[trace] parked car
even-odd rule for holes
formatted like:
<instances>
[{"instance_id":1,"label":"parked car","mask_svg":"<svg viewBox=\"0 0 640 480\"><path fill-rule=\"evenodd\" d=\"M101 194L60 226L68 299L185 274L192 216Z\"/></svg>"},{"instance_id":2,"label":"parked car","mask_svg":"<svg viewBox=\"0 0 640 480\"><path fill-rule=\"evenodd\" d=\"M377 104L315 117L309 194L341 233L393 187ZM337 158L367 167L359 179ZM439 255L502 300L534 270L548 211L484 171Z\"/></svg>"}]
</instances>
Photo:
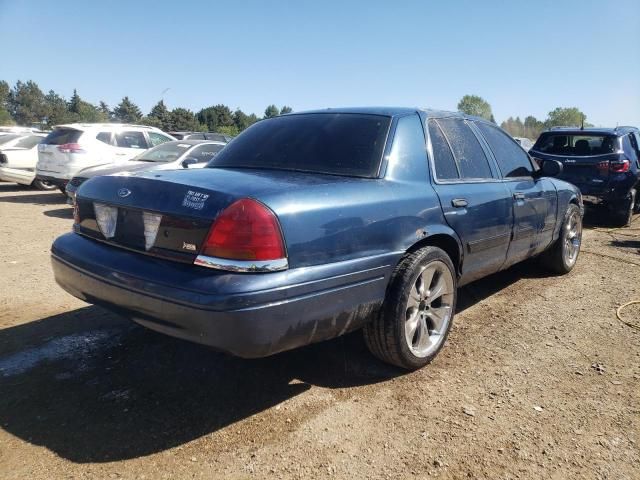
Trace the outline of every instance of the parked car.
<instances>
[{"instance_id":1,"label":"parked car","mask_svg":"<svg viewBox=\"0 0 640 480\"><path fill-rule=\"evenodd\" d=\"M549 159L560 161L564 166L561 178L578 186L587 205L600 205L610 210L616 223L624 226L630 223L634 212L640 212L640 195L638 191L640 184L640 131L634 127L600 128L572 128L556 128L543 132L530 152L532 156L543 161Z\"/></svg>"},{"instance_id":2,"label":"parked car","mask_svg":"<svg viewBox=\"0 0 640 480\"><path fill-rule=\"evenodd\" d=\"M29 127L13 126L0 126L0 135L9 134L13 134L15 133L24 135L34 133L44 133L43 131L33 128Z\"/></svg>"},{"instance_id":3,"label":"parked car","mask_svg":"<svg viewBox=\"0 0 640 480\"><path fill-rule=\"evenodd\" d=\"M38 159L37 145L43 140L46 134L28 134L30 135L21 136L9 142L2 144L2 137L0 137L0 180L8 182L14 182L20 184L32 186L40 190L50 190L56 188L54 185L35 178L35 170Z\"/></svg>"},{"instance_id":4,"label":"parked car","mask_svg":"<svg viewBox=\"0 0 640 480\"><path fill-rule=\"evenodd\" d=\"M165 142L176 139L153 127L138 125L90 123L86 124L76 123L65 125L55 126L51 132L38 147L39 160L36 169L36 178L50 183L57 186L63 192L68 182L78 171L87 167L128 161L142 151Z\"/></svg>"},{"instance_id":5,"label":"parked car","mask_svg":"<svg viewBox=\"0 0 640 480\"><path fill-rule=\"evenodd\" d=\"M31 135L28 133L7 133L3 134L0 134L0 149L5 148L9 148L26 136Z\"/></svg>"},{"instance_id":6,"label":"parked car","mask_svg":"<svg viewBox=\"0 0 640 480\"><path fill-rule=\"evenodd\" d=\"M224 147L226 143L201 140L183 140L166 142L143 152L129 161L116 164L108 164L84 169L78 172L67 185L66 192L70 199L74 199L78 187L88 179L101 175L107 175L122 172L134 172L148 170L164 170L186 168L202 168Z\"/></svg>"},{"instance_id":7,"label":"parked car","mask_svg":"<svg viewBox=\"0 0 640 480\"><path fill-rule=\"evenodd\" d=\"M168 133L178 140L185 139L192 139L194 140L199 139L203 139L217 141L221 142L226 143L230 142L234 137L228 135L212 132L188 132L182 131L180 132L170 132Z\"/></svg>"},{"instance_id":8,"label":"parked car","mask_svg":"<svg viewBox=\"0 0 640 480\"><path fill-rule=\"evenodd\" d=\"M524 150L528 151L533 147L534 143L533 141L525 137L513 137L516 142L521 145Z\"/></svg>"},{"instance_id":9,"label":"parked car","mask_svg":"<svg viewBox=\"0 0 640 480\"><path fill-rule=\"evenodd\" d=\"M58 238L52 245L53 272L59 285L77 298L114 310L151 329L204 344L243 357L262 357L364 328L365 341L373 353L386 362L414 370L428 363L440 351L450 330L456 306L457 287L535 256L555 272L568 273L575 265L581 245L582 203L577 187L550 177L561 170L559 162L547 161L540 170L522 148L506 133L488 121L460 114L400 108L364 108L295 113L262 121L248 128L201 170L154 171L96 177L84 183L77 192L73 231Z\"/></svg>"}]
</instances>

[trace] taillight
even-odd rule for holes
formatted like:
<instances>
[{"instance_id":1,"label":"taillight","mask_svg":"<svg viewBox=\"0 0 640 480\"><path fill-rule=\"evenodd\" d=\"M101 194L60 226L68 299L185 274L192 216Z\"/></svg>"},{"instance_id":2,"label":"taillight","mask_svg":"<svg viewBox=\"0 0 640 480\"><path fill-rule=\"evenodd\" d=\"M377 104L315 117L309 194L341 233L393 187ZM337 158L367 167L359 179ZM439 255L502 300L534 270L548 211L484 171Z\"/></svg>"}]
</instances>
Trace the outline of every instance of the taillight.
<instances>
[{"instance_id":1,"label":"taillight","mask_svg":"<svg viewBox=\"0 0 640 480\"><path fill-rule=\"evenodd\" d=\"M597 163L597 168L601 173L605 173L609 171L609 161L601 161Z\"/></svg>"},{"instance_id":2,"label":"taillight","mask_svg":"<svg viewBox=\"0 0 640 480\"><path fill-rule=\"evenodd\" d=\"M57 146L58 150L62 153L86 153L84 149L82 148L80 144L76 143L68 143Z\"/></svg>"},{"instance_id":3,"label":"taillight","mask_svg":"<svg viewBox=\"0 0 640 480\"><path fill-rule=\"evenodd\" d=\"M199 255L224 259L244 261L262 261L281 260L286 258L286 252L283 238L278 220L274 213L264 205L252 199L246 198L235 202L223 211L217 218L212 226Z\"/></svg>"},{"instance_id":4,"label":"taillight","mask_svg":"<svg viewBox=\"0 0 640 480\"><path fill-rule=\"evenodd\" d=\"M611 161L610 164L609 168L611 172L616 173L621 173L628 172L630 169L630 161L626 159L622 160L616 161Z\"/></svg>"}]
</instances>

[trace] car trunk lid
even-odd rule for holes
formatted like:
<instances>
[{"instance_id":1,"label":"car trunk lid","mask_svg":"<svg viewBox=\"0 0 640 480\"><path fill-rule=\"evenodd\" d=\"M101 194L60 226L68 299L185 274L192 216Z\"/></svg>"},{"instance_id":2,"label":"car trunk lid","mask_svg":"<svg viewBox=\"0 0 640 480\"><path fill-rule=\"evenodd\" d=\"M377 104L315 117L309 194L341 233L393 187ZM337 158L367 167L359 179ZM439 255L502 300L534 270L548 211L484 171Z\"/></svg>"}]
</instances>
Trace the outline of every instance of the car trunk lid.
<instances>
[{"instance_id":1,"label":"car trunk lid","mask_svg":"<svg viewBox=\"0 0 640 480\"><path fill-rule=\"evenodd\" d=\"M192 263L200 250L213 222L220 212L240 198L263 198L274 192L287 194L295 188L341 181L340 177L282 171L207 168L195 170L154 171L95 177L85 182L79 187L76 198L76 232L121 247L174 260Z\"/></svg>"}]
</instances>

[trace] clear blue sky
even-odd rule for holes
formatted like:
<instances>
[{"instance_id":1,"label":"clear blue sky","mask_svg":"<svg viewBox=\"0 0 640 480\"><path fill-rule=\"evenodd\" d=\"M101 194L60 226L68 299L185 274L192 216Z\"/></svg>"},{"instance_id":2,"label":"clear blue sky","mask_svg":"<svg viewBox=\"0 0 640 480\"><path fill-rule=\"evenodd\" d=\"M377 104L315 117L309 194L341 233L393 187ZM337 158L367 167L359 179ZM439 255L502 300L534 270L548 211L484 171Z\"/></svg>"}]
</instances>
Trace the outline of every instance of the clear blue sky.
<instances>
[{"instance_id":1,"label":"clear blue sky","mask_svg":"<svg viewBox=\"0 0 640 480\"><path fill-rule=\"evenodd\" d=\"M171 88L163 97L170 108L182 105L195 111L218 102L261 115L268 104L289 105L296 110L336 106L377 105L422 106L454 110L463 94L477 94L489 101L499 122L510 116L533 114L541 120L556 106L578 106L595 125L640 124L640 0L588 1L455 1L242 1L34 1L0 0L0 38L3 52L0 67L0 78L9 81L34 79L45 92L51 88L68 98L75 87L84 99L96 103L101 99L113 106L126 94L147 113L165 88Z\"/></svg>"}]
</instances>

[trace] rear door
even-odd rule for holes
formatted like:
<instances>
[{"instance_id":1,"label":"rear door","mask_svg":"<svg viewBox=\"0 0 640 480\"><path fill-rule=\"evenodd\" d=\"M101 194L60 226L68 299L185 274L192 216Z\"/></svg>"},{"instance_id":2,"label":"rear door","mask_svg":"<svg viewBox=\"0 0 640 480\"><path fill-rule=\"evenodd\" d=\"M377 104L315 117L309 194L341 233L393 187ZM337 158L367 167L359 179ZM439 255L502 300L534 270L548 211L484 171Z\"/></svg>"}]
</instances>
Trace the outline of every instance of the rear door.
<instances>
[{"instance_id":1,"label":"rear door","mask_svg":"<svg viewBox=\"0 0 640 480\"><path fill-rule=\"evenodd\" d=\"M114 156L113 161L117 163L130 160L131 159L150 147L144 132L133 130L122 130L116 132L114 136L115 140Z\"/></svg>"},{"instance_id":2,"label":"rear door","mask_svg":"<svg viewBox=\"0 0 640 480\"><path fill-rule=\"evenodd\" d=\"M464 248L461 283L466 283L499 270L505 262L511 234L513 220L512 215L511 195L507 186L500 180L495 166L490 163L485 150L467 123L463 119L446 118L429 120L428 128L432 152L432 169L434 173L434 187L439 197L446 221L460 238Z\"/></svg>"},{"instance_id":3,"label":"rear door","mask_svg":"<svg viewBox=\"0 0 640 480\"><path fill-rule=\"evenodd\" d=\"M543 178L533 179L534 168L528 155L511 137L501 130L486 122L476 122L475 125L487 143L496 161L501 174L512 198L514 224L512 238L509 248L505 267L522 260L544 249L551 242L556 220L557 202L557 194L553 183L548 179Z\"/></svg>"}]
</instances>

